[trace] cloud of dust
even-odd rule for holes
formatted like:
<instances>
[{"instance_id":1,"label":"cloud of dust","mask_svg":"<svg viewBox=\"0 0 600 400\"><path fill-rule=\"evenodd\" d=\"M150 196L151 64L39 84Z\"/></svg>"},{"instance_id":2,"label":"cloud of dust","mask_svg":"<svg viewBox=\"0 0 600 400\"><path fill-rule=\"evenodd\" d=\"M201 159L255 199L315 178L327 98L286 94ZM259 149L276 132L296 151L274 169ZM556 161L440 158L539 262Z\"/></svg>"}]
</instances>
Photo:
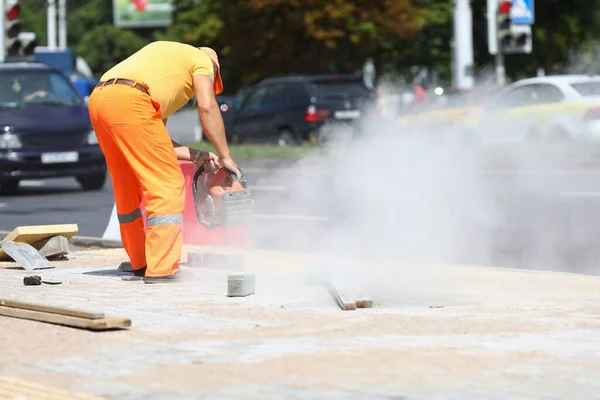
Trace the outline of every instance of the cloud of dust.
<instances>
[{"instance_id":1,"label":"cloud of dust","mask_svg":"<svg viewBox=\"0 0 600 400\"><path fill-rule=\"evenodd\" d=\"M288 248L327 255L322 261L330 274L349 276L384 297L391 298L403 293L409 296L432 293L452 286L452 265L465 264L580 272L590 243L597 234L586 220L590 216L576 204L567 204L559 195L571 182L557 174L536 172L564 168L569 161L551 156L562 154L553 146L569 146L575 142L553 142L554 137L542 138L547 132L538 131L507 114L500 120L482 119L474 128L452 123L452 118L432 113L418 103L405 102L412 88L388 83L378 88L387 95L368 108L388 111L362 116L357 134L349 127L327 126L326 155L308 157L260 178L254 185L286 185L287 192L268 205L270 213L321 216L324 220L265 221L253 235L260 245ZM475 117L498 92L487 76L483 76L467 97L458 94L443 96L454 111L461 110ZM599 52L591 52L583 58L594 60ZM435 104L429 103L430 111L439 111ZM482 143L472 138L495 139Z\"/></svg>"},{"instance_id":2,"label":"cloud of dust","mask_svg":"<svg viewBox=\"0 0 600 400\"><path fill-rule=\"evenodd\" d=\"M292 244L294 248L327 255L320 266L336 277L350 277L381 297L390 297L402 293L422 292L427 285L439 286L450 269L449 265L460 263L466 259L488 261L492 244L491 233L500 222L493 199L489 195L482 174L485 160L470 146L409 130L399 125L397 111L384 115L366 116L359 125L362 133L355 134L350 127L327 126L328 139L324 146L328 155L303 159L292 165L272 173L253 183L258 186L267 186L277 181L289 187L285 198L269 206L273 214L300 214L321 216L327 219L320 223L312 221L274 224L265 223L254 235L268 237L271 245ZM399 108L397 102L388 111Z\"/></svg>"}]
</instances>

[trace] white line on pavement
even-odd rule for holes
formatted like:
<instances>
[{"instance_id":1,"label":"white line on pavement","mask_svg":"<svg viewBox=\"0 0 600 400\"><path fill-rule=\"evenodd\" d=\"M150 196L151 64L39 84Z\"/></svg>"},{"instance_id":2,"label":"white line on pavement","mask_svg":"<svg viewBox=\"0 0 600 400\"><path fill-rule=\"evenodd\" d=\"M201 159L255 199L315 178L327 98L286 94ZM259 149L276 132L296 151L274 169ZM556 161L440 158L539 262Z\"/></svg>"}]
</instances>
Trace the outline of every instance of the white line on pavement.
<instances>
[{"instance_id":1,"label":"white line on pavement","mask_svg":"<svg viewBox=\"0 0 600 400\"><path fill-rule=\"evenodd\" d=\"M20 182L20 186L27 187L38 187L45 186L47 182L39 180L27 180Z\"/></svg>"},{"instance_id":2,"label":"white line on pavement","mask_svg":"<svg viewBox=\"0 0 600 400\"><path fill-rule=\"evenodd\" d=\"M0 203L0 208L6 208L7 207L7 203Z\"/></svg>"},{"instance_id":3,"label":"white line on pavement","mask_svg":"<svg viewBox=\"0 0 600 400\"><path fill-rule=\"evenodd\" d=\"M303 215L277 214L253 214L253 218L258 219L284 220L288 220L311 221L328 221L329 219L328 217L314 216Z\"/></svg>"}]
</instances>

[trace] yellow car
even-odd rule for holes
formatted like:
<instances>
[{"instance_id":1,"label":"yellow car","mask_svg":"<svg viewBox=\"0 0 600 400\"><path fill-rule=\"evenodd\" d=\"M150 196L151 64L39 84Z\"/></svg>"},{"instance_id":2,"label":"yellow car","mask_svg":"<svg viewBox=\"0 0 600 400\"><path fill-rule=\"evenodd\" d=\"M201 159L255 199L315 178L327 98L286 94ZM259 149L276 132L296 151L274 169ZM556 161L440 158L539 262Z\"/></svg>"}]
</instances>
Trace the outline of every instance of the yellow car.
<instances>
[{"instance_id":1,"label":"yellow car","mask_svg":"<svg viewBox=\"0 0 600 400\"><path fill-rule=\"evenodd\" d=\"M557 75L524 79L508 85L493 98L487 101L481 109L466 118L461 133L483 143L495 143L518 142L530 140L570 140L583 141L600 139L600 77L585 75Z\"/></svg>"},{"instance_id":2,"label":"yellow car","mask_svg":"<svg viewBox=\"0 0 600 400\"><path fill-rule=\"evenodd\" d=\"M398 125L406 131L417 133L443 135L451 130L463 126L467 118L481 107L478 96L472 91L452 89L445 89L437 88L434 93L428 95L423 103L417 103L406 113L398 118Z\"/></svg>"}]
</instances>

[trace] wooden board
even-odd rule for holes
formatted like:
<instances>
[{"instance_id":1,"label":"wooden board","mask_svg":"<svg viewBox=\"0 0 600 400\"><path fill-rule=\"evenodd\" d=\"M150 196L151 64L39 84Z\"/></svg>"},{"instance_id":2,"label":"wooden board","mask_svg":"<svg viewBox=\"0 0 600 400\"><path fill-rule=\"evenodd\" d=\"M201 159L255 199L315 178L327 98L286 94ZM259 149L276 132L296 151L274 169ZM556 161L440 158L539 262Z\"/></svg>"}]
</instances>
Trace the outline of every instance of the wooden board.
<instances>
[{"instance_id":1,"label":"wooden board","mask_svg":"<svg viewBox=\"0 0 600 400\"><path fill-rule=\"evenodd\" d=\"M101 319L105 317L104 313L93 313L82 311L65 308L53 307L39 304L27 303L3 299L0 299L0 306L37 311L57 314L82 318L91 319Z\"/></svg>"},{"instance_id":2,"label":"wooden board","mask_svg":"<svg viewBox=\"0 0 600 400\"><path fill-rule=\"evenodd\" d=\"M330 293L342 310L354 310L358 308L372 308L373 304L373 300L370 297L362 295L356 295L355 291L346 289L339 283L335 283L328 281L326 285Z\"/></svg>"},{"instance_id":3,"label":"wooden board","mask_svg":"<svg viewBox=\"0 0 600 400\"><path fill-rule=\"evenodd\" d=\"M131 326L131 320L123 318L112 318L90 319L31 310L0 306L0 315L10 317L37 321L95 331L100 331L127 328Z\"/></svg>"},{"instance_id":4,"label":"wooden board","mask_svg":"<svg viewBox=\"0 0 600 400\"><path fill-rule=\"evenodd\" d=\"M48 400L107 400L107 399L90 395L83 393L77 393L36 383L23 381L5 377L0 377L0 399L25 399Z\"/></svg>"},{"instance_id":5,"label":"wooden board","mask_svg":"<svg viewBox=\"0 0 600 400\"><path fill-rule=\"evenodd\" d=\"M339 291L337 287L331 282L327 282L327 286L330 293L342 310L354 310L357 308L356 301L351 297Z\"/></svg>"},{"instance_id":6,"label":"wooden board","mask_svg":"<svg viewBox=\"0 0 600 400\"><path fill-rule=\"evenodd\" d=\"M357 309L358 308L372 308L373 304L373 300L371 298L364 296L362 296L355 299Z\"/></svg>"},{"instance_id":7,"label":"wooden board","mask_svg":"<svg viewBox=\"0 0 600 400\"><path fill-rule=\"evenodd\" d=\"M32 244L56 236L63 236L70 240L78 231L78 224L60 224L56 225L24 226L17 227L3 239L7 241L20 242L24 242L28 244ZM5 260L9 257L4 252L0 250L0 260Z\"/></svg>"}]
</instances>

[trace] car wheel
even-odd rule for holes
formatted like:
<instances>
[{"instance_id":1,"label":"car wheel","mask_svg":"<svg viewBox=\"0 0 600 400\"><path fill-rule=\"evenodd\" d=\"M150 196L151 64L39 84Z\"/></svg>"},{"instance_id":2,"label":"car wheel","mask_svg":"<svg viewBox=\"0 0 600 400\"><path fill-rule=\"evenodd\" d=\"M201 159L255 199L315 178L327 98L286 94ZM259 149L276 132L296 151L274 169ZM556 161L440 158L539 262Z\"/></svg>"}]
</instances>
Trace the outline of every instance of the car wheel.
<instances>
[{"instance_id":1,"label":"car wheel","mask_svg":"<svg viewBox=\"0 0 600 400\"><path fill-rule=\"evenodd\" d=\"M79 183L83 189L83 190L88 191L98 190L102 189L106 181L106 171L101 173L96 173L88 175L80 176L76 178Z\"/></svg>"},{"instance_id":2,"label":"car wheel","mask_svg":"<svg viewBox=\"0 0 600 400\"><path fill-rule=\"evenodd\" d=\"M299 144L298 141L296 137L292 131L288 129L282 129L284 130L280 130L277 139L276 143L281 147L296 146Z\"/></svg>"},{"instance_id":3,"label":"car wheel","mask_svg":"<svg viewBox=\"0 0 600 400\"><path fill-rule=\"evenodd\" d=\"M18 191L19 181L10 181L6 182L0 183L0 194L13 194L17 192Z\"/></svg>"}]
</instances>

